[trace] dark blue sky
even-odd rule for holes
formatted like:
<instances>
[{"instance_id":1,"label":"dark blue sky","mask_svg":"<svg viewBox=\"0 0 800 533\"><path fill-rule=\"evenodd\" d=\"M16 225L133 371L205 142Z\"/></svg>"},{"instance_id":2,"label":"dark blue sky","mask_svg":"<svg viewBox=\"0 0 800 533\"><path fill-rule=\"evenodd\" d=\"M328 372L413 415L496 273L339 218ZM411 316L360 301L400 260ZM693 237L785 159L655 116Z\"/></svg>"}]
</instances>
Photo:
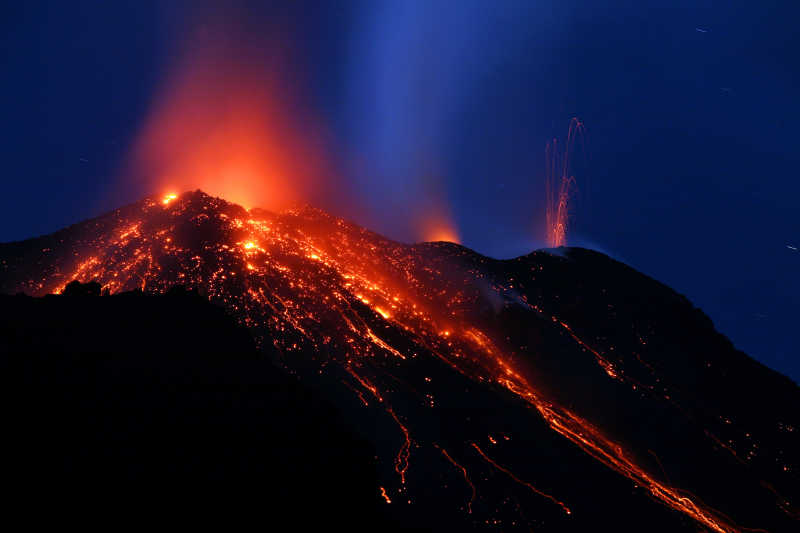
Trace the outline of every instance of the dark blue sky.
<instances>
[{"instance_id":1,"label":"dark blue sky","mask_svg":"<svg viewBox=\"0 0 800 533\"><path fill-rule=\"evenodd\" d=\"M450 208L464 244L494 257L510 257L543 245L544 145L550 137L564 137L570 117L579 116L586 125L586 165L578 179L582 194L570 243L598 248L677 289L706 311L736 346L795 379L800 379L800 356L793 334L800 320L800 250L800 239L798 123L800 118L800 41L795 26L799 14L796 2L717 1L654 2L434 0L384 2L367 0L359 2L235 2L243 39L255 47L276 41L263 35L281 29L296 76L283 80L328 132L328 152L335 154L340 184L362 208L356 220L401 241L417 238L408 211L433 192ZM141 182L121 179L121 170L177 52L186 28L230 15L232 3L148 1L97 1L7 2L0 26L3 192L0 198L0 241L9 241L46 233L154 192ZM326 207L348 217L335 201Z\"/></svg>"}]
</instances>

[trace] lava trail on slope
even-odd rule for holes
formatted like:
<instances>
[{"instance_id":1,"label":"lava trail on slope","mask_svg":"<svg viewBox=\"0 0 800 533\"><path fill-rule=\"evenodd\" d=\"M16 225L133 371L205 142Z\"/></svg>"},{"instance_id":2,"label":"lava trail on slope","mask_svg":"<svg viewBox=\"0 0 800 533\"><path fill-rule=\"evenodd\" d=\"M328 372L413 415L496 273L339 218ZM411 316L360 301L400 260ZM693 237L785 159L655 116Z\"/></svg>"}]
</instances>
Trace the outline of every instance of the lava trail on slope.
<instances>
[{"instance_id":1,"label":"lava trail on slope","mask_svg":"<svg viewBox=\"0 0 800 533\"><path fill-rule=\"evenodd\" d=\"M320 390L348 414L354 425L379 451L382 484L374 491L407 527L448 528L457 523L464 527L555 531L597 529L669 531L791 531L797 528L800 393L796 384L736 351L699 310L668 288L599 253L578 249L543 250L509 261L496 261L451 243L399 244L309 206L278 214L242 207L198 192L144 200L44 237L0 246L0 292L40 295L60 291L72 280L98 280L109 293L128 291L164 292L176 285L191 286L222 306L251 331L258 344L277 348L278 364Z\"/></svg>"}]
</instances>

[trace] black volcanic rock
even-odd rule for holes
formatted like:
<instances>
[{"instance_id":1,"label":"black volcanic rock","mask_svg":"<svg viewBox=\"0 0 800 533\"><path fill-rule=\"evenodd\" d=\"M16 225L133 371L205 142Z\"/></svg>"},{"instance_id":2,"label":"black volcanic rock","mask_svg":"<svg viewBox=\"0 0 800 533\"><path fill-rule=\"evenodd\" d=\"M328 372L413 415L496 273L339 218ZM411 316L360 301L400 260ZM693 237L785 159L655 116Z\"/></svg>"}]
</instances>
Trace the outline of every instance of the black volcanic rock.
<instances>
[{"instance_id":1,"label":"black volcanic rock","mask_svg":"<svg viewBox=\"0 0 800 533\"><path fill-rule=\"evenodd\" d=\"M597 252L571 248L536 252L510 261L496 261L452 243L399 244L309 206L279 214L242 208L196 191L165 203L154 197L45 237L0 246L0 290L10 293L44 294L63 290L72 280L98 280L103 290L116 294L137 289L153 295L185 284L221 307L249 331L258 349L334 404L377 452L377 477L382 506L397 527L436 530L485 529L555 531L742 531L752 528L774 531L796 531L800 493L800 393L796 384L737 351L690 302L667 287ZM210 372L226 351L210 342L206 358L179 359L170 372L176 376L191 362ZM136 375L153 366L139 345L122 375ZM346 441L330 440L331 447L348 447ZM64 299L78 302L109 297Z\"/></svg>"},{"instance_id":2,"label":"black volcanic rock","mask_svg":"<svg viewBox=\"0 0 800 533\"><path fill-rule=\"evenodd\" d=\"M2 464L6 521L19 520L48 527L71 524L106 528L167 526L194 527L218 523L222 527L251 523L291 524L298 529L320 527L330 523L348 524L351 529L369 531L389 526L381 514L373 452L332 406L272 363L267 354L257 351L249 333L207 300L179 288L161 296L130 292L108 297L92 296L92 286L75 285L72 296L0 296L0 368L7 400L3 426L4 454Z\"/></svg>"}]
</instances>

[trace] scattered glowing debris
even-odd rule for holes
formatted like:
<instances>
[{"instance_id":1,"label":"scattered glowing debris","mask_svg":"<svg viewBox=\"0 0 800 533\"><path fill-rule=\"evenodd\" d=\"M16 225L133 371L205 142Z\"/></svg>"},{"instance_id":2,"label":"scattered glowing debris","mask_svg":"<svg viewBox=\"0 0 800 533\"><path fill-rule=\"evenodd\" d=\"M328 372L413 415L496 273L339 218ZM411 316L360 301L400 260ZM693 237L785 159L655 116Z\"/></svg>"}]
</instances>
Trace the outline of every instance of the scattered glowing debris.
<instances>
[{"instance_id":1,"label":"scattered glowing debris","mask_svg":"<svg viewBox=\"0 0 800 533\"><path fill-rule=\"evenodd\" d=\"M391 504L393 502L392 501L388 495L384 487L380 486L380 491L381 495L387 504Z\"/></svg>"}]
</instances>

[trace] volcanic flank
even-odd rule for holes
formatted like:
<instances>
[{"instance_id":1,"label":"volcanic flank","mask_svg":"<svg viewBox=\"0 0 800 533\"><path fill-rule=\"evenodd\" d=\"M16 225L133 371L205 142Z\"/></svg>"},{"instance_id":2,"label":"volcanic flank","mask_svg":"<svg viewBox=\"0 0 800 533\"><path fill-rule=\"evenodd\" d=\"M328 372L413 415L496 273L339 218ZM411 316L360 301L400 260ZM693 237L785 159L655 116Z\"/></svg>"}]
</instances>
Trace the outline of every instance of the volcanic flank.
<instances>
[{"instance_id":1,"label":"volcanic flank","mask_svg":"<svg viewBox=\"0 0 800 533\"><path fill-rule=\"evenodd\" d=\"M277 214L241 207L198 192L151 198L44 237L0 246L0 292L37 296L61 292L70 281L96 281L111 295L131 291L162 294L177 286L190 287L224 309L249 331L261 353L336 406L355 430L377 450L377 484L369 488L398 527L444 530L470 527L502 530L795 531L798 526L800 397L796 384L737 351L689 301L663 285L597 252L572 248L536 252L508 261L496 261L449 242L403 245L309 207ZM309 506L332 495L309 486ZM328 447L347 446L332 435Z\"/></svg>"}]
</instances>

